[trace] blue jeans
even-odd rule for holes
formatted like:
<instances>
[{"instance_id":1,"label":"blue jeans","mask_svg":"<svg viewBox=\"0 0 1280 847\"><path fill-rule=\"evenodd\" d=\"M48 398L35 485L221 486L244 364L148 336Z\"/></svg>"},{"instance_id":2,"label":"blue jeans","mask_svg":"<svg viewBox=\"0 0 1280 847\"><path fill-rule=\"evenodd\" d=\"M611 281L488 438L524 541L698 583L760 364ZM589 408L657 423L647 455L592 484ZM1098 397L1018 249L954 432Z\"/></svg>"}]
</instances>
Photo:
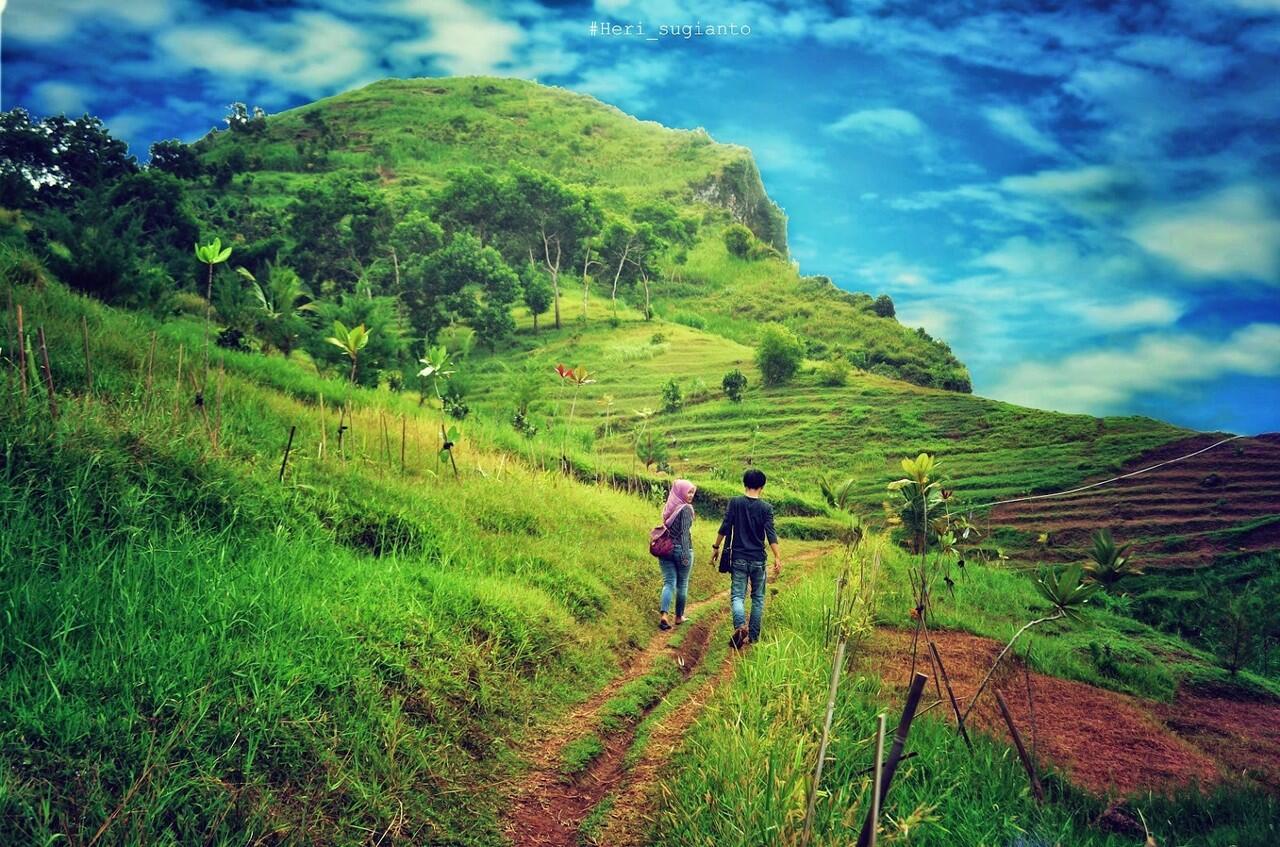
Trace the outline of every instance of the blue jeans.
<instances>
[{"instance_id":1,"label":"blue jeans","mask_svg":"<svg viewBox=\"0 0 1280 847\"><path fill-rule=\"evenodd\" d=\"M686 557L681 545L677 544L673 550L671 559L662 558L658 560L663 578L663 587L661 595L660 611L665 614L670 608L673 593L675 596L675 613L678 618L683 618L687 599L689 577L691 572L692 556Z\"/></svg>"},{"instance_id":2,"label":"blue jeans","mask_svg":"<svg viewBox=\"0 0 1280 847\"><path fill-rule=\"evenodd\" d=\"M745 599L749 581L750 585L751 608L748 633L752 642L759 641L765 597L766 577L765 563L736 560L732 561L731 576L731 606L734 629L742 627L747 621L745 610Z\"/></svg>"}]
</instances>

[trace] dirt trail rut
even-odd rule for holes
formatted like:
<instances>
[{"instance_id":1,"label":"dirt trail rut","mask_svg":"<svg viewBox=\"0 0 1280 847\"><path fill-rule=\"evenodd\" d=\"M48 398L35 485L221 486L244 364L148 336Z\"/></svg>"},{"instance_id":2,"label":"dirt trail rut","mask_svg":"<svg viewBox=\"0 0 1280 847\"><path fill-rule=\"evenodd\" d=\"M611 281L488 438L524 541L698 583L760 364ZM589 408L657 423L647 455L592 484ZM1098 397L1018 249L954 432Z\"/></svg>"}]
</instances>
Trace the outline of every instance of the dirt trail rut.
<instances>
[{"instance_id":1,"label":"dirt trail rut","mask_svg":"<svg viewBox=\"0 0 1280 847\"><path fill-rule=\"evenodd\" d=\"M717 686L732 675L733 653L713 673L706 675L687 699L663 718L653 729L642 754L630 768L625 763L641 721L659 704L654 704L625 729L611 734L601 732L605 748L584 771L571 776L564 774L561 757L567 745L598 727L602 709L626 684L647 676L661 656L673 656L683 675L676 688L698 672L710 645L729 615L727 589L687 606L688 623L667 632L658 631L643 649L632 656L618 676L539 735L538 744L525 752L531 767L515 791L505 827L513 847L580 847L583 822L603 799L613 795L613 807L603 825L600 842L620 847L643 844L655 797L654 787L663 763L684 736ZM788 559L788 574L798 567L807 568L828 550L810 549Z\"/></svg>"}]
</instances>

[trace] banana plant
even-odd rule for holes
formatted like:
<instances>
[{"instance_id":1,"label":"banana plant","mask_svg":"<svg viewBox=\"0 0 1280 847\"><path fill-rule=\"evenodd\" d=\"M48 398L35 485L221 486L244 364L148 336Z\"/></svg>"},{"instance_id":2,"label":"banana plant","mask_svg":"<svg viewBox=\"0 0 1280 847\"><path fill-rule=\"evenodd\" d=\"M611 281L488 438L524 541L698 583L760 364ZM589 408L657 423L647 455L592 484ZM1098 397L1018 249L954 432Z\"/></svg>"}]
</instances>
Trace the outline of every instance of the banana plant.
<instances>
[{"instance_id":1,"label":"banana plant","mask_svg":"<svg viewBox=\"0 0 1280 847\"><path fill-rule=\"evenodd\" d=\"M1092 536L1093 546L1089 553L1089 561L1084 564L1084 569L1094 582L1108 588L1126 576L1139 574L1143 571L1132 563L1132 544L1118 545L1112 535L1110 529L1105 528L1097 531Z\"/></svg>"},{"instance_id":2,"label":"banana plant","mask_svg":"<svg viewBox=\"0 0 1280 847\"><path fill-rule=\"evenodd\" d=\"M418 376L428 380L432 386L443 411L444 403L441 386L456 374L456 357L442 344L429 348L419 361L424 367L419 371ZM438 454L438 462L447 458L456 479L458 475L455 457L452 451L458 440L459 432L456 426L447 427L442 417L441 428L441 449Z\"/></svg>"},{"instance_id":3,"label":"banana plant","mask_svg":"<svg viewBox=\"0 0 1280 847\"><path fill-rule=\"evenodd\" d=\"M249 270L241 266L236 269L237 273L249 281L266 322L271 325L275 345L287 356L295 338L289 334L287 323L294 318L300 317L305 313L314 313L318 311L318 305L296 272L289 268L267 263L267 283L265 288Z\"/></svg>"},{"instance_id":4,"label":"banana plant","mask_svg":"<svg viewBox=\"0 0 1280 847\"><path fill-rule=\"evenodd\" d=\"M206 319L204 345L204 361L205 381L207 382L208 370L210 329L212 321L212 285L216 266L226 262L233 251L230 246L223 248L219 237L215 237L210 243L202 245L196 242L194 249L197 260L207 266L206 298ZM202 395L197 395L197 405L204 401Z\"/></svg>"},{"instance_id":5,"label":"banana plant","mask_svg":"<svg viewBox=\"0 0 1280 847\"><path fill-rule=\"evenodd\" d=\"M355 380L359 353L367 346L370 337L369 332L363 324L349 329L339 320L334 320L333 335L324 340L340 349L351 359L350 381L354 384Z\"/></svg>"}]
</instances>

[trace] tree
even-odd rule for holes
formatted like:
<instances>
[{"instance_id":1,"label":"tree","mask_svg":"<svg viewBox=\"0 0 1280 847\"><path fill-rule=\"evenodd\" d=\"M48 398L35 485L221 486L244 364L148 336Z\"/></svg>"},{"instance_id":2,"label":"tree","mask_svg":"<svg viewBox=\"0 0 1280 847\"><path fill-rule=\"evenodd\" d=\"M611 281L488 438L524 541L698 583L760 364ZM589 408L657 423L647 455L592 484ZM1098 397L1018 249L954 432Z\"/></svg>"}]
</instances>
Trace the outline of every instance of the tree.
<instances>
[{"instance_id":1,"label":"tree","mask_svg":"<svg viewBox=\"0 0 1280 847\"><path fill-rule=\"evenodd\" d=\"M323 326L339 322L348 327L363 325L367 329L368 340L355 365L353 382L360 385L377 386L381 372L401 367L404 362L407 346L403 322L397 310L398 305L394 298L382 296L371 296L367 291L354 294L340 295L336 298L317 303L317 309ZM317 359L337 364L343 360L337 349L323 337L323 333L307 333L307 350Z\"/></svg>"},{"instance_id":2,"label":"tree","mask_svg":"<svg viewBox=\"0 0 1280 847\"><path fill-rule=\"evenodd\" d=\"M503 229L508 219L508 210L519 203L512 195L511 186L488 171L472 168L451 173L447 184L433 200L433 216L451 236L463 231L473 233L483 245L489 245L495 233Z\"/></svg>"},{"instance_id":3,"label":"tree","mask_svg":"<svg viewBox=\"0 0 1280 847\"><path fill-rule=\"evenodd\" d=\"M414 331L430 339L441 328L460 319L471 323L490 347L496 346L514 327L509 311L519 292L519 278L494 247L484 246L476 236L464 231L453 235L448 244L402 274L405 289L404 299Z\"/></svg>"},{"instance_id":4,"label":"tree","mask_svg":"<svg viewBox=\"0 0 1280 847\"><path fill-rule=\"evenodd\" d=\"M391 211L380 193L349 175L339 175L299 189L294 200L287 208L289 233L294 246L288 253L289 264L319 292L323 281L334 281L340 291L351 292L365 275L369 264L381 250L391 230Z\"/></svg>"},{"instance_id":5,"label":"tree","mask_svg":"<svg viewBox=\"0 0 1280 847\"><path fill-rule=\"evenodd\" d=\"M550 307L553 299L553 287L544 274L531 264L527 264L523 276L523 301L533 317L533 327L536 334L538 330L538 316Z\"/></svg>"},{"instance_id":6,"label":"tree","mask_svg":"<svg viewBox=\"0 0 1280 847\"><path fill-rule=\"evenodd\" d=\"M515 171L510 189L510 195L517 205L507 210L508 220L512 222L515 235L523 241L532 261L535 257L547 272L552 287L556 329L561 327L559 279L562 267L574 267L579 254L584 251L589 237L600 225L601 215L587 195L562 183L550 175L524 168Z\"/></svg>"},{"instance_id":7,"label":"tree","mask_svg":"<svg viewBox=\"0 0 1280 847\"><path fill-rule=\"evenodd\" d=\"M260 106L253 107L252 113L242 101L230 104L228 113L224 120L232 133L259 136L265 134L267 127L267 114Z\"/></svg>"},{"instance_id":8,"label":"tree","mask_svg":"<svg viewBox=\"0 0 1280 847\"><path fill-rule=\"evenodd\" d=\"M180 179L189 180L196 179L204 173L204 167L192 147L177 140L161 140L153 143L149 149L148 169L170 174Z\"/></svg>"},{"instance_id":9,"label":"tree","mask_svg":"<svg viewBox=\"0 0 1280 847\"><path fill-rule=\"evenodd\" d=\"M303 315L317 312L318 305L296 272L286 266L268 262L265 287L244 267L237 268L237 272L251 283L251 288L261 310L260 322L261 334L266 341L287 356L295 346L303 325Z\"/></svg>"},{"instance_id":10,"label":"tree","mask_svg":"<svg viewBox=\"0 0 1280 847\"><path fill-rule=\"evenodd\" d=\"M667 412L675 412L682 408L684 404L683 394L678 381L673 377L662 387L662 396L663 410Z\"/></svg>"},{"instance_id":11,"label":"tree","mask_svg":"<svg viewBox=\"0 0 1280 847\"><path fill-rule=\"evenodd\" d=\"M340 349L351 361L350 382L355 383L357 365L359 354L367 345L369 340L369 333L363 324L348 329L341 321L335 320L333 327L334 336L326 337L325 341Z\"/></svg>"},{"instance_id":12,"label":"tree","mask_svg":"<svg viewBox=\"0 0 1280 847\"><path fill-rule=\"evenodd\" d=\"M632 267L627 263L636 244L636 231L627 221L613 218L605 227L599 237L598 252L605 267L612 272L612 285L610 295L614 316L617 310L616 302L619 285L624 281L624 273L629 273Z\"/></svg>"},{"instance_id":13,"label":"tree","mask_svg":"<svg viewBox=\"0 0 1280 847\"><path fill-rule=\"evenodd\" d=\"M23 208L46 204L69 208L83 196L139 170L124 141L112 137L100 119L87 115L71 120L62 115L50 116L36 123L25 109L18 108L0 114L0 183L5 204Z\"/></svg>"},{"instance_id":14,"label":"tree","mask_svg":"<svg viewBox=\"0 0 1280 847\"><path fill-rule=\"evenodd\" d=\"M737 403L742 401L742 394L748 383L747 377L738 368L726 373L723 378L722 383L722 387L726 395L732 402Z\"/></svg>"},{"instance_id":15,"label":"tree","mask_svg":"<svg viewBox=\"0 0 1280 847\"><path fill-rule=\"evenodd\" d=\"M804 358L804 346L798 337L790 330L780 325L775 324L764 327L756 353L756 361L766 386L776 386L786 383L794 376Z\"/></svg>"},{"instance_id":16,"label":"tree","mask_svg":"<svg viewBox=\"0 0 1280 847\"><path fill-rule=\"evenodd\" d=\"M722 235L726 248L731 255L745 259L750 256L752 246L755 239L754 234L745 226L739 223L734 223L727 227Z\"/></svg>"},{"instance_id":17,"label":"tree","mask_svg":"<svg viewBox=\"0 0 1280 847\"><path fill-rule=\"evenodd\" d=\"M872 311L878 316L884 318L893 318L896 314L895 306L890 296L886 294L880 294L874 301L872 305Z\"/></svg>"}]
</instances>

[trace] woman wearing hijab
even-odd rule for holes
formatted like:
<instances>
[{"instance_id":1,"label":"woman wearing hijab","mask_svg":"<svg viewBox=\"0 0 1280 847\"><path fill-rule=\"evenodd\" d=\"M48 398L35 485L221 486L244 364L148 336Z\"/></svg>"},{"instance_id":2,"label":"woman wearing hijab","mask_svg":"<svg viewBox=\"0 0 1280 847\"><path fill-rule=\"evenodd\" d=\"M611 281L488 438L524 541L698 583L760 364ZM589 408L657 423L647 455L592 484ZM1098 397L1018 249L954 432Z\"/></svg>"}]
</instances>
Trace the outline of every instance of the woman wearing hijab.
<instances>
[{"instance_id":1,"label":"woman wearing hijab","mask_svg":"<svg viewBox=\"0 0 1280 847\"><path fill-rule=\"evenodd\" d=\"M661 595L659 629L668 630L672 625L668 617L673 593L675 601L675 625L683 623L693 551L691 529L695 516L692 504L696 491L696 486L688 480L678 479L673 484L667 501L662 511L662 521L674 543L670 558L658 558L663 578L663 587Z\"/></svg>"}]
</instances>

